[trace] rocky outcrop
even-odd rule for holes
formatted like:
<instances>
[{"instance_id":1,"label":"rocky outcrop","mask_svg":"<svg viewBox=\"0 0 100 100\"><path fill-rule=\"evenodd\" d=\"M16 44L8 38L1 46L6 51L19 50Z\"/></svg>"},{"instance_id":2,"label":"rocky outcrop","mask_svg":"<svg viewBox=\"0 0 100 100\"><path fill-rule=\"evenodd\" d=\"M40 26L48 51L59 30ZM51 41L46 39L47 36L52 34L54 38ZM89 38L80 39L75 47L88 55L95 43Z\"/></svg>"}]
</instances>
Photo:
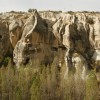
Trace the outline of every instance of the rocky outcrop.
<instances>
[{"instance_id":1,"label":"rocky outcrop","mask_svg":"<svg viewBox=\"0 0 100 100\"><path fill-rule=\"evenodd\" d=\"M16 19L12 21L9 26L9 30L10 34L9 32L10 36L10 41L12 45L13 49L15 47L17 42L20 40L22 33L23 24L22 20L16 20Z\"/></svg>"},{"instance_id":2,"label":"rocky outcrop","mask_svg":"<svg viewBox=\"0 0 100 100\"><path fill-rule=\"evenodd\" d=\"M39 62L37 63L42 63L47 64L46 65L51 63L52 61L53 63L54 54L51 49L52 46L55 46L59 44L56 44L55 40L56 40L53 34L52 35L52 31L48 31L48 25L40 16L37 11L33 11L35 12L29 17L24 25L23 33L22 34L21 38L16 45L13 54L14 52L14 61L18 67L21 64L25 64L30 59L36 62L37 61Z\"/></svg>"},{"instance_id":3,"label":"rocky outcrop","mask_svg":"<svg viewBox=\"0 0 100 100\"><path fill-rule=\"evenodd\" d=\"M76 69L75 73L77 74L78 76L80 72L80 76L84 79L87 75L88 70L95 68L96 68L97 76L97 78L100 82L100 63L99 65L100 59L100 14L98 13L74 12L72 13L57 12L51 11L38 12L35 10L31 11L33 12L11 12L0 15L0 59L2 60L4 56L6 56L8 51L9 51L10 44L12 45L13 49L13 59L16 65L20 67L20 64L26 64L29 60L29 59L34 63L38 62L37 63L41 64L50 65L54 60L60 67L65 60L67 68L67 73L71 71ZM7 22L8 24L4 23Z\"/></svg>"},{"instance_id":4,"label":"rocky outcrop","mask_svg":"<svg viewBox=\"0 0 100 100\"><path fill-rule=\"evenodd\" d=\"M64 14L64 16L60 16L62 17L53 25L53 32L56 38L65 46L67 50L66 49L65 61L67 66L66 70L65 77L67 77L66 74L67 76L70 71L76 70L75 73L76 73L75 75L76 79L78 74L80 76L84 79L86 79L88 76L88 71L91 69L96 68L96 74L99 86L100 84L100 63L99 65L100 59L100 54L99 56L100 50L100 44L99 46L100 38L100 20L99 16L95 15L91 16L93 15L82 13L75 13L73 14Z\"/></svg>"}]
</instances>

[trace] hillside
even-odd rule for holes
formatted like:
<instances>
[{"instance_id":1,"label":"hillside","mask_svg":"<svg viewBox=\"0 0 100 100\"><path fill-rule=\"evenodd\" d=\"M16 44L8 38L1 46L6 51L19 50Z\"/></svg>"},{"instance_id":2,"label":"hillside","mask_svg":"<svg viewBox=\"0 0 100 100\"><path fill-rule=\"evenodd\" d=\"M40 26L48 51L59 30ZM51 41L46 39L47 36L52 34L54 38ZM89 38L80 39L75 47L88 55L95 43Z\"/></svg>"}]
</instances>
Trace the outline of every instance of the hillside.
<instances>
[{"instance_id":1,"label":"hillside","mask_svg":"<svg viewBox=\"0 0 100 100\"><path fill-rule=\"evenodd\" d=\"M32 68L36 68L40 66L44 66L47 68L51 66L55 66L58 70L59 74L62 69L63 65L64 67L63 77L66 81L70 74L76 77L73 79L77 80L79 76L81 79L85 81L89 79L89 74L90 76L91 71L93 71L97 81L98 87L100 93L100 13L98 12L76 12L48 11L40 11L29 9L29 11L27 12L15 12L15 11L3 13L0 14L0 66L7 66L10 57L11 59L11 66L16 66L14 67L18 70L22 67L26 68L30 63L32 67ZM84 100L82 99L67 99L70 100ZM40 99L35 99L38 100ZM88 100L90 99L85 99Z\"/></svg>"}]
</instances>

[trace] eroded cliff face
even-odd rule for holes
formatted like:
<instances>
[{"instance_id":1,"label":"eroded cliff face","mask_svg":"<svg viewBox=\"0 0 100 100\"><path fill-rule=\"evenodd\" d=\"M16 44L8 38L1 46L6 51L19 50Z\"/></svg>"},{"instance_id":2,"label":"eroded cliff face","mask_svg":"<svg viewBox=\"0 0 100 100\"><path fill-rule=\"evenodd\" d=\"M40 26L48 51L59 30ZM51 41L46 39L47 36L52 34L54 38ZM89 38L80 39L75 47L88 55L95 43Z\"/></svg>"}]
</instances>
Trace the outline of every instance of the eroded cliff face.
<instances>
[{"instance_id":1,"label":"eroded cliff face","mask_svg":"<svg viewBox=\"0 0 100 100\"><path fill-rule=\"evenodd\" d=\"M75 70L72 68L78 69L78 70L80 69L75 67L77 67L76 65L81 62L85 62L85 66L86 66L87 70L96 67L99 69L100 69L100 64L99 66L100 59L99 61L100 54L99 56L100 48L100 44L99 46L100 38L100 22L99 15L93 14L95 15L93 15L89 13L85 14L86 13L76 13L72 14L66 14L62 15L60 19L57 20L53 26L53 32L56 38L65 46L67 50L66 49L65 61L68 68L67 71L67 73L72 70ZM100 73L98 69L99 74L98 72L98 78L100 78L99 73ZM85 72L82 72L83 70L80 72L82 73L86 73L86 69ZM83 67L84 65L84 64L82 65ZM82 78L84 76L83 74ZM77 56L74 55L76 54ZM83 59L85 60L82 60Z\"/></svg>"},{"instance_id":2,"label":"eroded cliff face","mask_svg":"<svg viewBox=\"0 0 100 100\"><path fill-rule=\"evenodd\" d=\"M93 68L96 68L98 80L100 81L100 14L98 13L73 12L74 13L54 12L50 11L38 12L34 9L33 12L11 12L0 15L0 59L1 57L0 63L4 57L8 52L9 54L9 48L12 47L13 60L18 67L22 64L26 64L30 60L34 63L45 64L46 66L51 64L55 61L56 65L61 67L61 65L65 62L67 67L66 69L66 73L67 73L72 70L76 69L77 76L79 72L83 78L87 76L86 75L87 71Z\"/></svg>"},{"instance_id":3,"label":"eroded cliff face","mask_svg":"<svg viewBox=\"0 0 100 100\"><path fill-rule=\"evenodd\" d=\"M27 60L32 59L30 60L35 60L35 61L39 60L38 63L42 63L42 62L46 63L50 63L53 62L53 58L52 58L54 54L53 53L51 50L51 46L52 46L54 42L52 41L56 40L52 38L54 38L52 33L48 32L48 26L46 22L41 18L37 11L33 11L35 12L29 17L24 25L24 27L21 39L20 40L16 45L13 54L14 52L14 61L16 64L17 65L22 64L27 62Z\"/></svg>"}]
</instances>

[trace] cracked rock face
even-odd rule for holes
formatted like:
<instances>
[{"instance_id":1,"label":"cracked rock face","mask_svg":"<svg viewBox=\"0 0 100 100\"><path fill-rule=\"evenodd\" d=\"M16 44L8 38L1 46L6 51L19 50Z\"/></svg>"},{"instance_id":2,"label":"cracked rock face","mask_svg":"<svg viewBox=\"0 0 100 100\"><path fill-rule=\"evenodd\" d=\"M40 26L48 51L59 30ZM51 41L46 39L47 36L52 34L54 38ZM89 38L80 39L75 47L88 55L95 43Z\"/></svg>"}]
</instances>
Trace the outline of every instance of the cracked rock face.
<instances>
[{"instance_id":1,"label":"cracked rock face","mask_svg":"<svg viewBox=\"0 0 100 100\"><path fill-rule=\"evenodd\" d=\"M27 60L31 59L35 60L39 60L39 63L45 62L43 63L47 64L45 63L49 63L53 62L53 57L54 55L52 51L51 50L51 46L55 46L55 43L52 41L55 41L55 38L53 34L49 32L48 31L48 25L45 23L37 12L36 10L27 20L25 24L24 23L24 28L21 38L17 43L14 50L13 55L14 53L14 61L18 67L20 64L24 64L28 61Z\"/></svg>"},{"instance_id":2,"label":"cracked rock face","mask_svg":"<svg viewBox=\"0 0 100 100\"><path fill-rule=\"evenodd\" d=\"M74 14L65 14L58 20L57 21L53 26L53 32L56 38L65 46L67 50L66 51L65 61L69 71L76 67L74 65L72 59L72 57L74 61L78 63L79 61L80 63L80 58L78 57L82 56L85 60L86 64L87 62L86 68L89 69L93 68L94 66L100 69L100 64L96 63L99 62L100 62L100 54L99 56L100 50L100 44L99 46L100 40L100 21L98 16L94 15L94 17L91 16L91 17L83 13L78 13ZM77 56L73 58L73 55L76 53L81 56ZM99 80L100 76L98 73L98 78ZM99 74L100 72L100 71L98 72ZM75 61L76 60L78 61ZM82 64L82 61L81 62Z\"/></svg>"},{"instance_id":3,"label":"cracked rock face","mask_svg":"<svg viewBox=\"0 0 100 100\"><path fill-rule=\"evenodd\" d=\"M9 27L10 35L10 41L12 45L12 46L14 49L17 43L20 39L22 34L22 30L23 24L22 20L14 20L10 23Z\"/></svg>"},{"instance_id":4,"label":"cracked rock face","mask_svg":"<svg viewBox=\"0 0 100 100\"><path fill-rule=\"evenodd\" d=\"M0 56L1 62L4 57L7 53L9 49L9 45L11 44L13 48L13 59L16 65L20 67L20 64L26 64L30 58L32 62L33 62L41 64L46 64L44 65L51 64L56 58L56 64L61 65L65 58L66 65L68 72L74 69L77 69L76 73L80 73L81 71L82 78L86 77L87 70L89 70L93 68L97 68L96 69L98 80L100 80L100 51L100 14L98 13L73 12L74 13L55 12L50 11L38 12L35 10L32 12L25 12L21 13L17 12L11 12L0 15ZM77 67L80 62L80 65L85 66L84 68ZM9 26L5 23L7 20ZM85 73L84 75L82 74Z\"/></svg>"}]
</instances>

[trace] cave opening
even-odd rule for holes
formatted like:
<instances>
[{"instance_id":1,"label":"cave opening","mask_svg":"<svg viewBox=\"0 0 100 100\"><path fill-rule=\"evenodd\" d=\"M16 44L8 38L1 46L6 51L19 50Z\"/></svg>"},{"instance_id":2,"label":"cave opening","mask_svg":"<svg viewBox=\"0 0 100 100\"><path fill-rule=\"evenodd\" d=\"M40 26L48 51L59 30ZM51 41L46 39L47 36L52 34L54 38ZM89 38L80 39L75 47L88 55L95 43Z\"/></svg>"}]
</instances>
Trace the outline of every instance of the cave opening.
<instances>
[{"instance_id":1,"label":"cave opening","mask_svg":"<svg viewBox=\"0 0 100 100\"><path fill-rule=\"evenodd\" d=\"M25 62L23 64L25 65L29 63L30 58L26 58Z\"/></svg>"},{"instance_id":2,"label":"cave opening","mask_svg":"<svg viewBox=\"0 0 100 100\"><path fill-rule=\"evenodd\" d=\"M0 35L0 39L2 39L2 35Z\"/></svg>"},{"instance_id":3,"label":"cave opening","mask_svg":"<svg viewBox=\"0 0 100 100\"><path fill-rule=\"evenodd\" d=\"M2 35L0 35L0 43L2 40Z\"/></svg>"}]
</instances>

